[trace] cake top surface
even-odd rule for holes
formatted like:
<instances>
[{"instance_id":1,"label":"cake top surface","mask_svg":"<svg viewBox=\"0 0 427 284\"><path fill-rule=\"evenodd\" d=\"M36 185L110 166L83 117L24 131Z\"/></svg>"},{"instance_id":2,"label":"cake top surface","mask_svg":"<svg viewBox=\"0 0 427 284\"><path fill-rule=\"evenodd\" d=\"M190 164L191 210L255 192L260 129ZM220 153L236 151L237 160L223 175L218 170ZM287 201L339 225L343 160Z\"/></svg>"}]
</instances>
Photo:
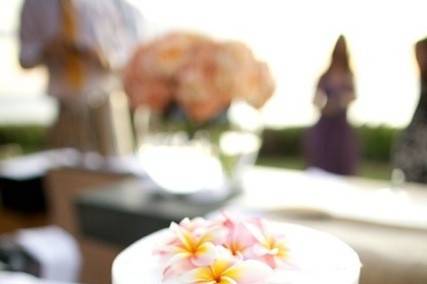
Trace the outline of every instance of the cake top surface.
<instances>
[{"instance_id":1,"label":"cake top surface","mask_svg":"<svg viewBox=\"0 0 427 284\"><path fill-rule=\"evenodd\" d=\"M332 283L357 284L361 265L357 254L347 245L331 235L293 224L276 223L257 218L237 217L225 213L211 221L200 218L183 220L178 224L173 222L169 229L162 230L139 241L123 252L116 260L113 266L113 284L156 283L178 284L241 284Z\"/></svg>"}]
</instances>

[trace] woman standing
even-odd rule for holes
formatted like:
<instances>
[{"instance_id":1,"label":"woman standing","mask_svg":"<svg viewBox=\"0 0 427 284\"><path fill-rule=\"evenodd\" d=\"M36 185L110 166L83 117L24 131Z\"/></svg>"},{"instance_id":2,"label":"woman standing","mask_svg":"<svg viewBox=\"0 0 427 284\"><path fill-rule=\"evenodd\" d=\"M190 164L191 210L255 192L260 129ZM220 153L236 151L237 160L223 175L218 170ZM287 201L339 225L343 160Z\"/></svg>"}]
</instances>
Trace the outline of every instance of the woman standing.
<instances>
[{"instance_id":1,"label":"woman standing","mask_svg":"<svg viewBox=\"0 0 427 284\"><path fill-rule=\"evenodd\" d=\"M349 58L345 38L341 35L338 39L332 54L332 59L329 67L319 80L315 96L313 102L320 112L320 118L313 128L308 131L306 139L306 162L309 167L316 167L335 174L348 175L355 174L357 166L358 156L356 136L347 120L347 110L349 105L355 98L353 78L353 74L349 64Z\"/></svg>"}]
</instances>

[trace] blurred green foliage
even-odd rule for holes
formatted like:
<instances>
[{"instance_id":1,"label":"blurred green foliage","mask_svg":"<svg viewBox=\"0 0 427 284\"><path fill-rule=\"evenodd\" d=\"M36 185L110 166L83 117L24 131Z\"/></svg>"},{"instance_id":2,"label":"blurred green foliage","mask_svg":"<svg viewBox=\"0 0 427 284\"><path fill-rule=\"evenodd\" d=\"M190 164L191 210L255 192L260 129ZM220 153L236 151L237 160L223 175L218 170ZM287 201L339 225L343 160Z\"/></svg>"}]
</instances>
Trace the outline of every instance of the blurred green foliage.
<instances>
[{"instance_id":1,"label":"blurred green foliage","mask_svg":"<svg viewBox=\"0 0 427 284\"><path fill-rule=\"evenodd\" d=\"M362 126L356 129L357 133L360 140L362 158L372 161L381 162L390 162L393 150L394 144L401 131L401 129L387 127L385 126L372 127L368 126Z\"/></svg>"},{"instance_id":2,"label":"blurred green foliage","mask_svg":"<svg viewBox=\"0 0 427 284\"><path fill-rule=\"evenodd\" d=\"M3 148L8 144L8 149L11 147L16 147L20 148L19 152L26 153L30 153L38 151L43 149L46 145L47 131L47 127L40 125L0 125L0 146L3 146Z\"/></svg>"},{"instance_id":3,"label":"blurred green foliage","mask_svg":"<svg viewBox=\"0 0 427 284\"><path fill-rule=\"evenodd\" d=\"M299 127L292 127L294 128L270 129L266 129L263 131L262 140L263 142L260 153L260 156L271 157L276 157L280 156L287 157L291 156L293 157L298 156L302 156L303 150L303 136L307 128Z\"/></svg>"},{"instance_id":4,"label":"blurred green foliage","mask_svg":"<svg viewBox=\"0 0 427 284\"><path fill-rule=\"evenodd\" d=\"M364 125L355 129L360 143L362 159L377 162L389 163L391 158L392 149L395 141L401 130L385 126L368 126ZM304 127L292 127L294 128L272 129L265 129L263 133L263 144L260 153L260 157L300 157L303 155L303 144L304 136L308 128Z\"/></svg>"},{"instance_id":5,"label":"blurred green foliage","mask_svg":"<svg viewBox=\"0 0 427 284\"><path fill-rule=\"evenodd\" d=\"M276 158L285 157L301 157L303 153L303 138L307 128L305 127L291 127L293 128L271 129L265 129L263 133L263 144L260 153L260 157L265 158L272 157ZM393 144L401 129L392 128L385 126L365 126L357 127L356 131L360 140L362 159L377 162L388 163L390 160ZM23 153L29 153L41 150L46 146L47 127L39 125L0 125L0 145L18 145L21 149Z\"/></svg>"}]
</instances>

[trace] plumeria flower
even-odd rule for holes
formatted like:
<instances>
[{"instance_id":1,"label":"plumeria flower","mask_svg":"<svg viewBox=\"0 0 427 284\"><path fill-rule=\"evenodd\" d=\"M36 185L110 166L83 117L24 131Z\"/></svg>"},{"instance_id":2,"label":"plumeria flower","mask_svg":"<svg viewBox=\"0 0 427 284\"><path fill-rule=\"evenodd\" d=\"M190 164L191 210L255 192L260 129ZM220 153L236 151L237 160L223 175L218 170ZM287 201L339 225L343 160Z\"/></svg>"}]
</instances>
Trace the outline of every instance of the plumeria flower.
<instances>
[{"instance_id":1,"label":"plumeria flower","mask_svg":"<svg viewBox=\"0 0 427 284\"><path fill-rule=\"evenodd\" d=\"M210 221L200 217L198 217L193 219L185 218L178 224L173 222L170 227L167 233L164 237L159 245L157 250L155 250L155 254L164 254L172 246L179 244L181 240L179 237L180 236L179 232L183 231L196 237L200 237L205 235L205 238L209 238L216 244L223 242L226 236L226 229L219 223ZM178 230L179 227L182 230Z\"/></svg>"},{"instance_id":2,"label":"plumeria flower","mask_svg":"<svg viewBox=\"0 0 427 284\"><path fill-rule=\"evenodd\" d=\"M159 254L161 255L165 264L164 277L167 278L174 276L178 273L196 267L211 264L215 257L215 244L223 243L225 234L219 228L199 226L195 225L199 222L204 225L206 223L201 220L195 220L195 222L189 222L189 220L185 220L181 226L173 222L170 227L170 231L174 233L175 239L169 240L169 242Z\"/></svg>"},{"instance_id":3,"label":"plumeria flower","mask_svg":"<svg viewBox=\"0 0 427 284\"><path fill-rule=\"evenodd\" d=\"M271 276L272 272L271 268L261 262L253 260L239 260L233 257L227 249L218 246L216 251L217 255L214 261L209 265L197 268L185 273L178 279L178 283L189 284L265 284Z\"/></svg>"},{"instance_id":4,"label":"plumeria flower","mask_svg":"<svg viewBox=\"0 0 427 284\"><path fill-rule=\"evenodd\" d=\"M189 231L197 234L207 230L209 230L213 227L213 223L203 218L199 217L193 219L185 218L179 223L179 226Z\"/></svg>"},{"instance_id":5,"label":"plumeria flower","mask_svg":"<svg viewBox=\"0 0 427 284\"><path fill-rule=\"evenodd\" d=\"M243 259L247 258L248 252L257 242L257 240L249 230L245 224L245 220L236 217L231 215L226 212L223 212L222 216L223 217L216 222L220 222L223 227L227 229L228 233L223 245L235 256Z\"/></svg>"},{"instance_id":6,"label":"plumeria flower","mask_svg":"<svg viewBox=\"0 0 427 284\"><path fill-rule=\"evenodd\" d=\"M273 234L261 220L256 220L255 225L250 223L246 223L246 226L255 238L257 241L253 247L251 248L252 258L262 261L274 269L285 265L289 255L289 250L287 246L285 237L277 234Z\"/></svg>"}]
</instances>

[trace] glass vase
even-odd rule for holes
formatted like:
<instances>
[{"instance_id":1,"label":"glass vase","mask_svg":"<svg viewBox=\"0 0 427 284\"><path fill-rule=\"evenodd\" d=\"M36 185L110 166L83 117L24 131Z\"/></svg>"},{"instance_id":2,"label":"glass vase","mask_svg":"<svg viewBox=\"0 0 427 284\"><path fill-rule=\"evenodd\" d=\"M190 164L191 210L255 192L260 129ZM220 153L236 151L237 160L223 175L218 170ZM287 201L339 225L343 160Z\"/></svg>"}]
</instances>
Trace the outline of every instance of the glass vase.
<instances>
[{"instance_id":1,"label":"glass vase","mask_svg":"<svg viewBox=\"0 0 427 284\"><path fill-rule=\"evenodd\" d=\"M147 174L158 188L158 192L168 195L192 195L196 194L210 196L211 199L220 198L236 194L240 191L242 175L246 168L251 166L255 163L261 144L260 134L262 129L259 112L244 102L234 102L225 111L214 118L202 123L195 122L188 118L183 110L175 104L162 113L154 112L146 108L138 109L135 121L138 137L138 154Z\"/></svg>"}]
</instances>

